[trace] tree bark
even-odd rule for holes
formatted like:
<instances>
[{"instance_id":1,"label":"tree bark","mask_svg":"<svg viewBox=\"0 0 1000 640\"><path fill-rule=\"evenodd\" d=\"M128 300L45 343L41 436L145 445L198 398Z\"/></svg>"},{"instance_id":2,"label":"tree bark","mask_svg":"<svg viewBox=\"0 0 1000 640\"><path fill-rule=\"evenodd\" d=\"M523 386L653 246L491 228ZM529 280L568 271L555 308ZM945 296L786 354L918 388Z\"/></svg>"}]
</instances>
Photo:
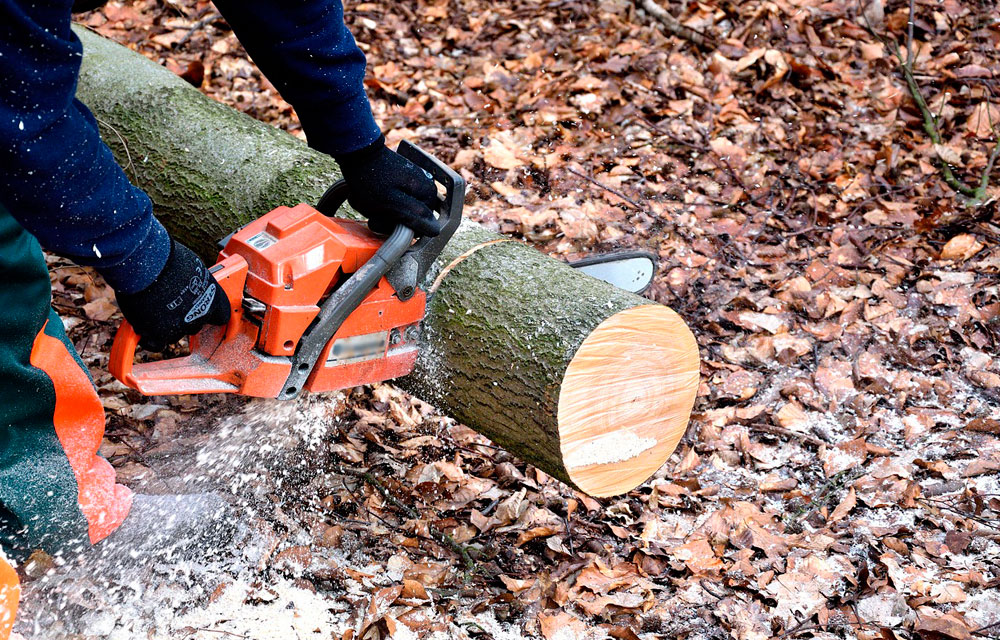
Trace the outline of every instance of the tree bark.
<instances>
[{"instance_id":1,"label":"tree bark","mask_svg":"<svg viewBox=\"0 0 1000 640\"><path fill-rule=\"evenodd\" d=\"M683 321L671 310L591 278L519 242L509 241L465 220L428 277L429 299L415 372L396 383L548 473L589 494L603 497L627 492L642 483L666 461L685 430L699 381L697 344ZM156 213L173 235L209 259L215 258L217 239L277 206L317 202L326 187L340 176L335 162L289 135L213 101L148 59L78 27L86 51L77 95L99 118L102 134L133 181L150 193Z\"/></svg>"}]
</instances>

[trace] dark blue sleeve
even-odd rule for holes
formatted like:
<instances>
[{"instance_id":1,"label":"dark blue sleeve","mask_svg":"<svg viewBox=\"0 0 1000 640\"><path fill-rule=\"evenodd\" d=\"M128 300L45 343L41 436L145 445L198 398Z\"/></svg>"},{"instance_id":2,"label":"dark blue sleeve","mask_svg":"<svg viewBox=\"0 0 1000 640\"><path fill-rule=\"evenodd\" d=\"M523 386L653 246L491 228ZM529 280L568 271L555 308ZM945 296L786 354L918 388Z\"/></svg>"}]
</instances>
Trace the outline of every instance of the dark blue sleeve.
<instances>
[{"instance_id":1,"label":"dark blue sleeve","mask_svg":"<svg viewBox=\"0 0 1000 640\"><path fill-rule=\"evenodd\" d=\"M297 112L310 146L319 151L333 155L357 150L374 142L381 135L364 90L365 58L345 25L342 0L213 0L255 63Z\"/></svg>"},{"instance_id":2,"label":"dark blue sleeve","mask_svg":"<svg viewBox=\"0 0 1000 640\"><path fill-rule=\"evenodd\" d=\"M70 29L72 0L0 0L0 202L45 248L97 269L116 290L129 293L143 289L156 278L169 256L170 242L166 231L154 217L149 197L131 184L99 137L96 121L84 105L74 99L83 46Z\"/></svg>"}]
</instances>

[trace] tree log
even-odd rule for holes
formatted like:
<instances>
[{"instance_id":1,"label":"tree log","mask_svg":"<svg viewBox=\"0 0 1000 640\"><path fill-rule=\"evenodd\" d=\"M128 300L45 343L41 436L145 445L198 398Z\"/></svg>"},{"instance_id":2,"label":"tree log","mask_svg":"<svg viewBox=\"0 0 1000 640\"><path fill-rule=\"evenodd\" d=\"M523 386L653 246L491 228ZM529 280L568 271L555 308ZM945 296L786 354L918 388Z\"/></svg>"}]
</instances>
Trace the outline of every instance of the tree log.
<instances>
[{"instance_id":1,"label":"tree log","mask_svg":"<svg viewBox=\"0 0 1000 640\"><path fill-rule=\"evenodd\" d=\"M415 372L396 383L541 469L592 496L609 496L627 492L642 483L666 461L685 430L699 382L699 361L696 342L681 318L669 309L586 276L522 243L504 239L466 220L428 277L430 296ZM98 116L103 136L130 177L150 194L158 217L178 239L213 259L217 239L277 206L316 201L339 173L333 159L313 151L294 137L215 102L150 60L78 27L86 51L77 95Z\"/></svg>"}]
</instances>

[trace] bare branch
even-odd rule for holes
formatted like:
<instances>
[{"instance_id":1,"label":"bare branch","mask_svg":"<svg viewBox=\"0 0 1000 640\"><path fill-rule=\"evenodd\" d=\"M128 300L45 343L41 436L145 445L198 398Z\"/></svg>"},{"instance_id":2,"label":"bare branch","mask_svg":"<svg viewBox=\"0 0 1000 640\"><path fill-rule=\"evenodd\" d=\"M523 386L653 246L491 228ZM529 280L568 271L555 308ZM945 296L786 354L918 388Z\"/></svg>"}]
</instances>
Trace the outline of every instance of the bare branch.
<instances>
[{"instance_id":1,"label":"bare branch","mask_svg":"<svg viewBox=\"0 0 1000 640\"><path fill-rule=\"evenodd\" d=\"M904 61L899 46L894 41L888 40L899 63L900 69L908 86L909 90L923 117L923 127L933 144L938 145L943 144L937 125L937 120L931 111L914 77L910 61ZM970 198L976 199L981 195L978 190L963 183L955 176L949 164L938 156L938 164L942 171L943 178L952 189Z\"/></svg>"},{"instance_id":2,"label":"bare branch","mask_svg":"<svg viewBox=\"0 0 1000 640\"><path fill-rule=\"evenodd\" d=\"M913 50L914 32L915 0L910 0L909 3L908 29L907 36L907 64L912 74L914 62L914 54Z\"/></svg>"},{"instance_id":3,"label":"bare branch","mask_svg":"<svg viewBox=\"0 0 1000 640\"><path fill-rule=\"evenodd\" d=\"M938 119L931 111L923 96L914 74L914 60L915 56L913 52L915 0L910 0L907 37L907 52L905 61L898 43L893 38L885 38L878 34L859 4L859 12L864 20L866 30L877 40L890 48L896 59L900 71L903 75L910 93L921 113L923 128L934 145L943 144L938 125ZM953 190L969 198L968 205L981 205L985 200L989 179L1000 153L1000 136L994 128L995 145L977 187L970 187L956 177L949 164L941 156L936 156L944 180Z\"/></svg>"},{"instance_id":4,"label":"bare branch","mask_svg":"<svg viewBox=\"0 0 1000 640\"><path fill-rule=\"evenodd\" d=\"M654 0L639 0L640 6L648 13L659 21L668 32L712 52L717 46L710 37L703 33L685 25L676 18Z\"/></svg>"}]
</instances>

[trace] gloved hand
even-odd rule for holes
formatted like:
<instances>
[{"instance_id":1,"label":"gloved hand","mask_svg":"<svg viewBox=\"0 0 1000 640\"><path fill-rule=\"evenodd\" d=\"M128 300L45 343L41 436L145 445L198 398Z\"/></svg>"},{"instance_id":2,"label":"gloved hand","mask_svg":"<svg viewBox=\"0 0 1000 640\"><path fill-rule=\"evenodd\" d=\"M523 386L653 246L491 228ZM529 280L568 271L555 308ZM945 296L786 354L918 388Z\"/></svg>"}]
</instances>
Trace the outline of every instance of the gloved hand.
<instances>
[{"instance_id":1,"label":"gloved hand","mask_svg":"<svg viewBox=\"0 0 1000 640\"><path fill-rule=\"evenodd\" d=\"M148 286L139 292L130 294L116 293L118 304L124 316L140 337L140 346L151 351L160 351L185 336L195 334L206 324L222 325L228 322L231 311L227 296L198 256L182 244L172 240L171 252L161 274Z\"/></svg>"},{"instance_id":2,"label":"gloved hand","mask_svg":"<svg viewBox=\"0 0 1000 640\"><path fill-rule=\"evenodd\" d=\"M385 136L381 136L373 144L356 151L335 156L347 183L349 194L348 200L352 207L369 219L369 228L376 233L390 234L399 223L411 228L417 236L438 236L441 224L435 219L431 208L437 201L436 187L431 175L408 160L385 146Z\"/></svg>"}]
</instances>

